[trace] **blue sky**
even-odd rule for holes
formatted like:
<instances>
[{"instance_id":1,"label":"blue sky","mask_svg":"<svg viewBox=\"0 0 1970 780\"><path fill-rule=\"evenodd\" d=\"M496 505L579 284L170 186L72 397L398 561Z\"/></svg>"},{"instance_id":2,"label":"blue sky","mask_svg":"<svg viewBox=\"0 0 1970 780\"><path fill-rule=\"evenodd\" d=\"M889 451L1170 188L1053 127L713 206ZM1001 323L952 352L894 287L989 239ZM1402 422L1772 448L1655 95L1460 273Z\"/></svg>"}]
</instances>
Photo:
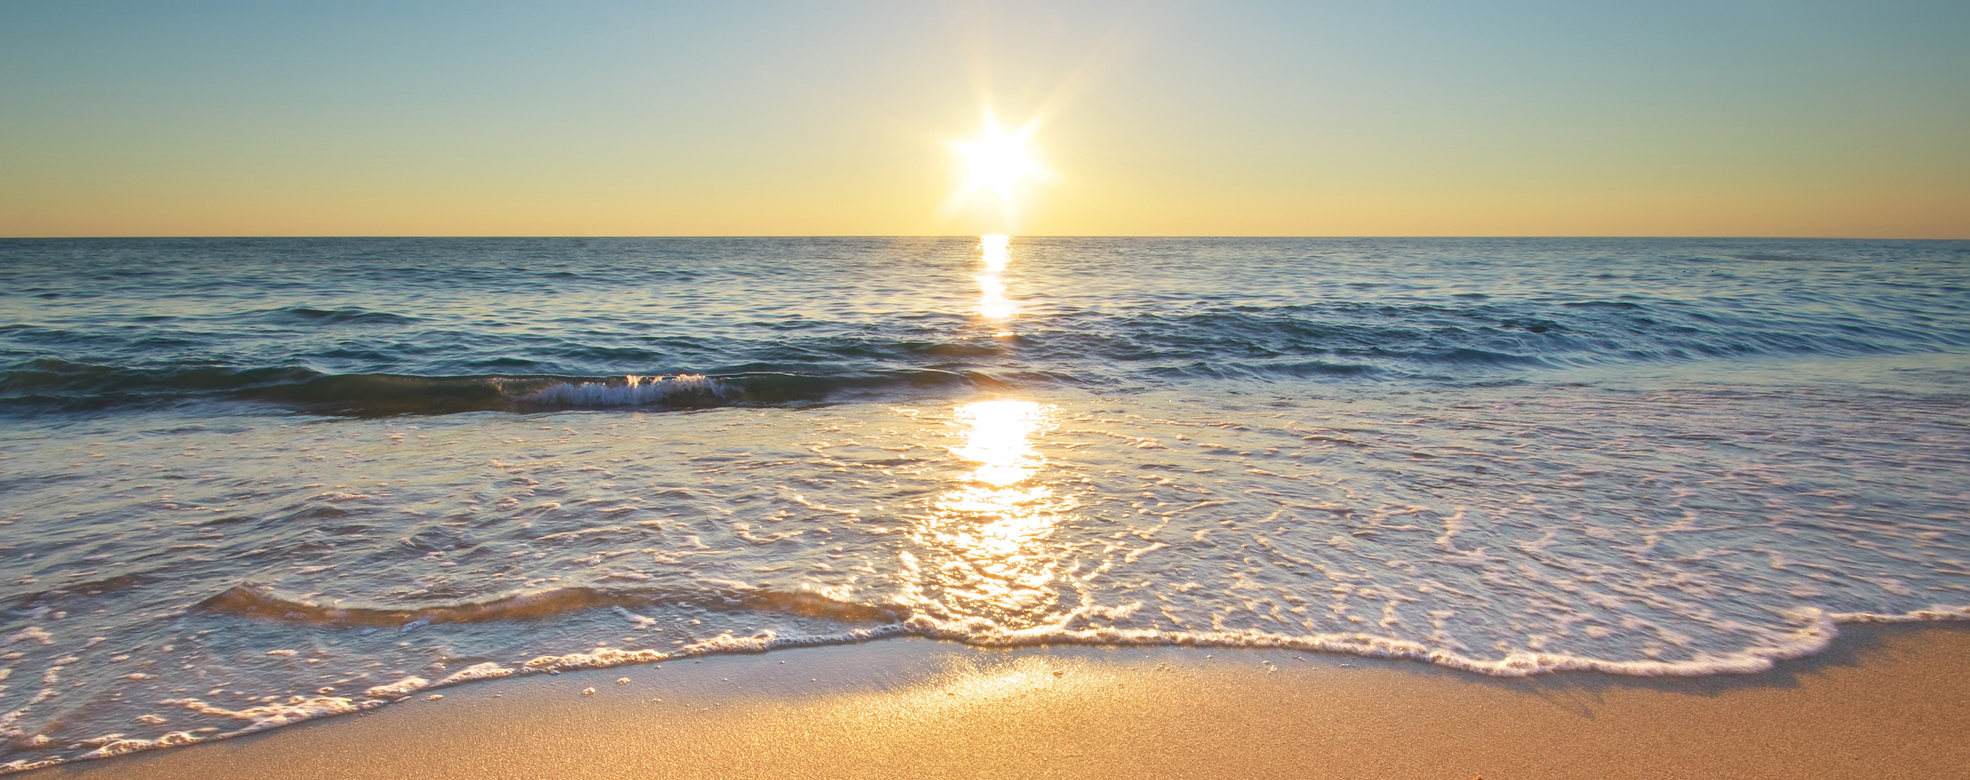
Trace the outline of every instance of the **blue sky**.
<instances>
[{"instance_id":1,"label":"blue sky","mask_svg":"<svg viewBox=\"0 0 1970 780\"><path fill-rule=\"evenodd\" d=\"M1043 234L1479 235L1814 235L1970 237L1970 4L1959 2L1488 3L1082 2L379 3L83 2L0 5L0 235L665 234L943 234L1003 230ZM1055 176L1024 189L1012 217L981 207L939 211L958 181L948 142L975 132L986 104L1014 124L1038 117L1032 148Z\"/></svg>"}]
</instances>

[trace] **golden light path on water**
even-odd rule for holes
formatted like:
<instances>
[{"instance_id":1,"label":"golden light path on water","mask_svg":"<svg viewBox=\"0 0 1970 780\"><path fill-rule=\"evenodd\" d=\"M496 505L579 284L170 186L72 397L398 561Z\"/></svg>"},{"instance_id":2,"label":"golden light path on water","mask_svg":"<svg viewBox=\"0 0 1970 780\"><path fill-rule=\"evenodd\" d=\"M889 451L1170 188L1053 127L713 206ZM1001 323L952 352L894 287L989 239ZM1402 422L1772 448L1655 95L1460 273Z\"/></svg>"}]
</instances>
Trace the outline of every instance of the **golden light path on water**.
<instances>
[{"instance_id":1,"label":"golden light path on water","mask_svg":"<svg viewBox=\"0 0 1970 780\"><path fill-rule=\"evenodd\" d=\"M981 292L979 315L989 320L1002 322L1017 314L1018 308L1005 294L1004 271L1010 261L1010 240L1008 236L995 234L981 236L981 253L985 271L975 277ZM1010 335L1009 332L1002 331L997 335Z\"/></svg>"},{"instance_id":2,"label":"golden light path on water","mask_svg":"<svg viewBox=\"0 0 1970 780\"><path fill-rule=\"evenodd\" d=\"M1002 234L991 234L981 236L982 259L990 272L997 273L1003 272L1010 259L1009 249L1010 245L1010 237Z\"/></svg>"},{"instance_id":3,"label":"golden light path on water","mask_svg":"<svg viewBox=\"0 0 1970 780\"><path fill-rule=\"evenodd\" d=\"M938 493L912 531L925 560L905 553L903 562L927 602L942 602L960 614L1017 622L1047 614L1057 598L1055 562L1044 547L1070 505L1039 480L1048 464L1034 440L1055 427L1055 406L1004 397L958 404L947 424L961 431L941 433L958 439L947 448L968 470L953 474L950 487ZM1018 308L1004 296L1003 272L1009 262L1010 238L1003 235L981 236L983 272L977 276L981 291L980 316L999 323L1012 317Z\"/></svg>"}]
</instances>

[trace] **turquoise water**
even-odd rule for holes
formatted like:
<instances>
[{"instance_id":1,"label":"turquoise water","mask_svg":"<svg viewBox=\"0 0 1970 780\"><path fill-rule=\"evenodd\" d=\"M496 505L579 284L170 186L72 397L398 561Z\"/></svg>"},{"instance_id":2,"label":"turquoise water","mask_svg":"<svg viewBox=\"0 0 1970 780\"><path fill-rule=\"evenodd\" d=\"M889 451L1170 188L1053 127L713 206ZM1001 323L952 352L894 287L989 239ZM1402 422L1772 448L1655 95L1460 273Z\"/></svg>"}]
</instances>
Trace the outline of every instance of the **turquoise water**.
<instances>
[{"instance_id":1,"label":"turquoise water","mask_svg":"<svg viewBox=\"0 0 1970 780\"><path fill-rule=\"evenodd\" d=\"M990 645L1056 643L1270 646L1413 658L1488 675L1575 669L1644 676L1748 672L1823 648L1844 621L1955 619L1970 614L1970 413L1970 244L1955 242L1608 240L1013 239L1003 249L976 239L281 239L0 241L0 729L8 768L199 741L370 707L461 680L916 634Z\"/></svg>"}]
</instances>

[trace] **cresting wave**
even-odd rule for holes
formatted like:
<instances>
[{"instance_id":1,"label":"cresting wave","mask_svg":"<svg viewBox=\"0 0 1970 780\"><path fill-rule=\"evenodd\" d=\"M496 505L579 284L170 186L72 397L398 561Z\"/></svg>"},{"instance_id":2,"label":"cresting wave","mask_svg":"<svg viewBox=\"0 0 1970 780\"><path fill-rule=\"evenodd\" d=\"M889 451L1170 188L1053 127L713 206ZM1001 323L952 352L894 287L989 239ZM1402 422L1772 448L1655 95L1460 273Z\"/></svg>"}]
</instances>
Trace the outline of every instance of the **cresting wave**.
<instances>
[{"instance_id":1,"label":"cresting wave","mask_svg":"<svg viewBox=\"0 0 1970 780\"><path fill-rule=\"evenodd\" d=\"M619 384L608 382L555 383L524 397L525 402L552 406L591 407L640 406L697 402L716 403L734 394L727 386L699 374L686 374L672 377L629 375Z\"/></svg>"},{"instance_id":2,"label":"cresting wave","mask_svg":"<svg viewBox=\"0 0 1970 780\"><path fill-rule=\"evenodd\" d=\"M870 393L892 393L952 386L995 387L1002 382L984 374L927 369L863 372L832 376L758 372L714 376L702 375L591 377L491 375L430 377L392 374L325 374L298 368L242 369L208 366L131 370L42 359L26 369L0 373L0 409L82 411L121 407L158 408L193 402L238 401L271 404L306 412L366 417L496 411L527 413L563 409L693 409L732 405L777 406L823 402Z\"/></svg>"}]
</instances>

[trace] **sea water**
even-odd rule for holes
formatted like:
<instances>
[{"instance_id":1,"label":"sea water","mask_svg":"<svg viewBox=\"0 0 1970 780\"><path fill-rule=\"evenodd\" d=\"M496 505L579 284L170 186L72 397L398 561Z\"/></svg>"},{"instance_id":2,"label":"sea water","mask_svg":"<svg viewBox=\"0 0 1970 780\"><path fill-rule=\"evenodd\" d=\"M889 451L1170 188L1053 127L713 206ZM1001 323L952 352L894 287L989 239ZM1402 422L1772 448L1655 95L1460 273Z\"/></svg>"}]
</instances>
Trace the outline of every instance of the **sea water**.
<instances>
[{"instance_id":1,"label":"sea water","mask_svg":"<svg viewBox=\"0 0 1970 780\"><path fill-rule=\"evenodd\" d=\"M1826 647L1841 623L1970 617L1970 242L1698 240L984 239L297 239L0 241L0 769L208 740L371 707L465 680L910 635L996 646L1047 643L1276 647L1407 658L1495 676L1577 669L1636 676L1751 672Z\"/></svg>"}]
</instances>

